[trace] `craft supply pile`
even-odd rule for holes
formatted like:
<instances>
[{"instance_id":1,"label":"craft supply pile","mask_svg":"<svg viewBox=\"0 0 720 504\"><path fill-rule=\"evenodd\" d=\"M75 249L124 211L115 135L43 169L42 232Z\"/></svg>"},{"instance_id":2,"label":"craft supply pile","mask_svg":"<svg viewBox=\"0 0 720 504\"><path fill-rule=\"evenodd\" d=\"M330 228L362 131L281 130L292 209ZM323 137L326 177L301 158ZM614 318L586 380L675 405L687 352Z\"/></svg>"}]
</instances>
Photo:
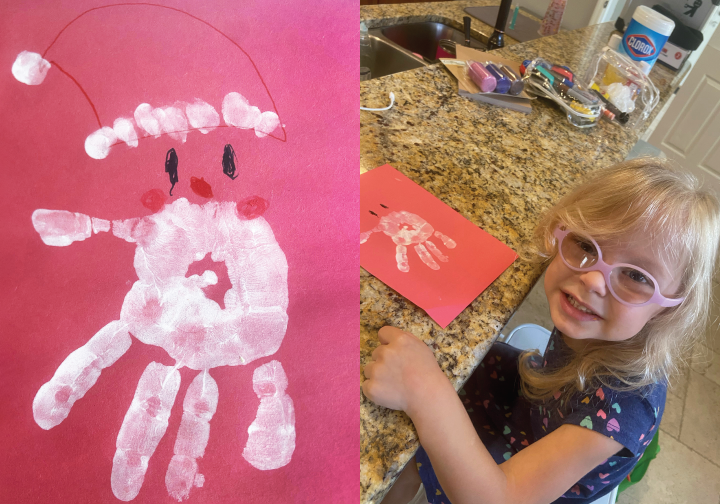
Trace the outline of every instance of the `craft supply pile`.
<instances>
[{"instance_id":1,"label":"craft supply pile","mask_svg":"<svg viewBox=\"0 0 720 504\"><path fill-rule=\"evenodd\" d=\"M548 61L540 57L519 64L496 55L466 48L458 48L457 59L441 59L443 63L458 80L458 93L471 99L527 113L531 112L531 100L536 97L542 97L553 101L565 112L569 122L577 127L584 128L595 126L601 118L623 127L638 128L657 104L659 99L658 91L646 74L632 59L606 46L593 57L584 79L578 77L576 73L568 66Z\"/></svg>"}]
</instances>

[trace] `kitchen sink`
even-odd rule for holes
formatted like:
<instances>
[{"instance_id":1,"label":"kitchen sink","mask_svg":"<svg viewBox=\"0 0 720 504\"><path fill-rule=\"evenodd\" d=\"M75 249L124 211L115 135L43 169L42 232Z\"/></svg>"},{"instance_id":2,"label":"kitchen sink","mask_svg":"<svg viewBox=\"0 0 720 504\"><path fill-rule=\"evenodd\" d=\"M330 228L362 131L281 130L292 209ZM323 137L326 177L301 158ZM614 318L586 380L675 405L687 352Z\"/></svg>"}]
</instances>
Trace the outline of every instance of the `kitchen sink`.
<instances>
[{"instance_id":1,"label":"kitchen sink","mask_svg":"<svg viewBox=\"0 0 720 504\"><path fill-rule=\"evenodd\" d=\"M424 60L431 63L439 62L436 56L440 40L450 40L460 45L465 45L465 37L463 30L438 22L420 22L390 26L380 29L383 36L394 43L413 53L421 55ZM476 39L471 37L470 42L470 47L481 50L486 50L486 44Z\"/></svg>"},{"instance_id":2,"label":"kitchen sink","mask_svg":"<svg viewBox=\"0 0 720 504\"><path fill-rule=\"evenodd\" d=\"M418 68L440 62L437 58L437 50L441 40L445 39L461 45L465 45L465 37L463 31L439 22L419 22L372 29L368 30L373 54L373 61L371 71L371 78L376 78ZM471 38L470 47L481 50L486 50L486 43L475 38Z\"/></svg>"},{"instance_id":3,"label":"kitchen sink","mask_svg":"<svg viewBox=\"0 0 720 504\"><path fill-rule=\"evenodd\" d=\"M422 67L427 65L422 60L387 41L371 33L376 30L370 30L370 40L373 53L373 63L371 67L371 75L373 79L376 78Z\"/></svg>"}]
</instances>

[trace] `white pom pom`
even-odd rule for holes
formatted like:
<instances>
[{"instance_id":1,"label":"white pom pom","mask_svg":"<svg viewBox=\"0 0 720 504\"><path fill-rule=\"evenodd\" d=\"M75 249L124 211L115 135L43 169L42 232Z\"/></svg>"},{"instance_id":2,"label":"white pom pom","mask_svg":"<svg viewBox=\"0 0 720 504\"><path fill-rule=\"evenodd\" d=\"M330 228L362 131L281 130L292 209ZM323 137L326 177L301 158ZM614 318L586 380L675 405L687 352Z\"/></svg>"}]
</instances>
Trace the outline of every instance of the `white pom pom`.
<instances>
[{"instance_id":1,"label":"white pom pom","mask_svg":"<svg viewBox=\"0 0 720 504\"><path fill-rule=\"evenodd\" d=\"M185 111L190 125L193 128L198 129L201 133L206 134L216 128L220 123L219 113L209 104L196 98L196 101L192 104L188 104Z\"/></svg>"},{"instance_id":2,"label":"white pom pom","mask_svg":"<svg viewBox=\"0 0 720 504\"><path fill-rule=\"evenodd\" d=\"M167 107L163 108L154 108L152 114L158 121L163 131L169 135L170 137L183 143L186 142L188 130L188 124L187 119L183 111L176 107Z\"/></svg>"},{"instance_id":3,"label":"white pom pom","mask_svg":"<svg viewBox=\"0 0 720 504\"><path fill-rule=\"evenodd\" d=\"M255 127L262 117L258 107L251 106L246 98L237 92L230 92L223 100L222 108L223 116L226 124L243 129L251 129Z\"/></svg>"},{"instance_id":4,"label":"white pom pom","mask_svg":"<svg viewBox=\"0 0 720 504\"><path fill-rule=\"evenodd\" d=\"M262 113L260 121L256 124L255 129L256 136L261 138L266 136L273 131L279 126L280 122L278 116L273 112L267 111Z\"/></svg>"},{"instance_id":5,"label":"white pom pom","mask_svg":"<svg viewBox=\"0 0 720 504\"><path fill-rule=\"evenodd\" d=\"M276 113L269 111L261 113L259 108L251 105L247 99L237 92L230 92L223 100L222 109L223 117L227 125L245 129L254 129L257 137L265 137L277 128L280 124L279 119Z\"/></svg>"},{"instance_id":6,"label":"white pom pom","mask_svg":"<svg viewBox=\"0 0 720 504\"><path fill-rule=\"evenodd\" d=\"M130 147L138 147L138 137L131 119L119 118L113 122L113 130L118 139L123 141Z\"/></svg>"},{"instance_id":7,"label":"white pom pom","mask_svg":"<svg viewBox=\"0 0 720 504\"><path fill-rule=\"evenodd\" d=\"M141 103L136 109L134 113L134 118L137 125L151 135L158 137L162 134L162 129L157 118L153 116L153 107L147 103Z\"/></svg>"},{"instance_id":8,"label":"white pom pom","mask_svg":"<svg viewBox=\"0 0 720 504\"><path fill-rule=\"evenodd\" d=\"M112 128L104 127L89 135L86 139L85 144L86 153L93 159L103 159L107 157L111 147L117 140L117 136Z\"/></svg>"},{"instance_id":9,"label":"white pom pom","mask_svg":"<svg viewBox=\"0 0 720 504\"><path fill-rule=\"evenodd\" d=\"M12 74L17 80L28 85L38 85L43 82L47 73L51 66L49 62L42 58L41 54L25 51L21 51L12 66Z\"/></svg>"}]
</instances>

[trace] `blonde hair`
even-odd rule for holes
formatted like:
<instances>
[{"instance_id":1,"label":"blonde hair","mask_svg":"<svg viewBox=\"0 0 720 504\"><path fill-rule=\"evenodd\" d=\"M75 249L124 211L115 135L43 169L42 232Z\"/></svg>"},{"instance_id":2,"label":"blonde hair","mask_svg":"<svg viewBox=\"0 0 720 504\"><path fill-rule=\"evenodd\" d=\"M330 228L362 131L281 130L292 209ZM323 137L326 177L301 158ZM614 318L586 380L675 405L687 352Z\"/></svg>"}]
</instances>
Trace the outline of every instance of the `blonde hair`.
<instances>
[{"instance_id":1,"label":"blonde hair","mask_svg":"<svg viewBox=\"0 0 720 504\"><path fill-rule=\"evenodd\" d=\"M666 161L655 158L637 158L596 172L594 176L577 187L543 215L535 231L533 256L536 260L551 261L558 252L553 232L560 223L580 233L606 243L622 243L635 233L642 233L648 240L640 245L653 247L667 264L681 266L683 270L680 288L675 297L686 297L677 307L666 308L648 322L638 334L625 341L608 341L590 340L584 349L573 354L565 365L556 369L535 369L530 366L530 353L523 353L519 368L523 393L531 400L545 400L560 390L566 399L576 392L588 392L601 385L617 390L638 390L657 381L668 379L687 356L697 341L703 337L712 296L712 281L720 236L720 204L715 196L701 189L696 177L670 169Z\"/></svg>"}]
</instances>

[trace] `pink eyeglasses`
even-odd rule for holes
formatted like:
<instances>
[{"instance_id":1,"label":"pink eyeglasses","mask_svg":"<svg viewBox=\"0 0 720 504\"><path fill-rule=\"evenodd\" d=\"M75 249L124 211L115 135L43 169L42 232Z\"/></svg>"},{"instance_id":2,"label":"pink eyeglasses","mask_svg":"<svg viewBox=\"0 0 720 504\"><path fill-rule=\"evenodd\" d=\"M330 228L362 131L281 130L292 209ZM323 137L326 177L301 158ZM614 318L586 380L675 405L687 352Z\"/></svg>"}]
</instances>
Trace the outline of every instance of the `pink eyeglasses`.
<instances>
[{"instance_id":1,"label":"pink eyeglasses","mask_svg":"<svg viewBox=\"0 0 720 504\"><path fill-rule=\"evenodd\" d=\"M686 298L667 298L660 293L658 283L650 273L634 265L620 263L611 265L604 262L600 248L595 240L581 236L558 225L553 235L559 240L558 250L563 261L572 270L585 272L592 271L599 271L603 274L606 284L614 298L624 305L635 307L644 306L651 303L657 304L663 307L671 307L679 304Z\"/></svg>"}]
</instances>

